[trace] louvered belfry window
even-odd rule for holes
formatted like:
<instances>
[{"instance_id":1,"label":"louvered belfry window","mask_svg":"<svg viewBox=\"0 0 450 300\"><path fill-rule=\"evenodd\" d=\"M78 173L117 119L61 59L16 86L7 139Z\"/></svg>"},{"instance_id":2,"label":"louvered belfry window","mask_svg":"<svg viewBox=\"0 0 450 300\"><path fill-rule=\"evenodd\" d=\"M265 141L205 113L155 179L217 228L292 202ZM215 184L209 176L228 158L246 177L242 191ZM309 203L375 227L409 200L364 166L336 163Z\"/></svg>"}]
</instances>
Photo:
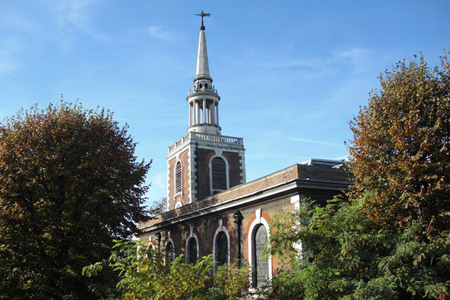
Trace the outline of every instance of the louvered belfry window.
<instances>
[{"instance_id":1,"label":"louvered belfry window","mask_svg":"<svg viewBox=\"0 0 450 300\"><path fill-rule=\"evenodd\" d=\"M225 160L219 157L215 157L212 161L212 189L215 190L226 190L227 188L227 174L226 165Z\"/></svg>"},{"instance_id":2,"label":"louvered belfry window","mask_svg":"<svg viewBox=\"0 0 450 300\"><path fill-rule=\"evenodd\" d=\"M181 162L177 162L176 167L175 185L175 193L181 193L182 185L182 167Z\"/></svg>"}]
</instances>

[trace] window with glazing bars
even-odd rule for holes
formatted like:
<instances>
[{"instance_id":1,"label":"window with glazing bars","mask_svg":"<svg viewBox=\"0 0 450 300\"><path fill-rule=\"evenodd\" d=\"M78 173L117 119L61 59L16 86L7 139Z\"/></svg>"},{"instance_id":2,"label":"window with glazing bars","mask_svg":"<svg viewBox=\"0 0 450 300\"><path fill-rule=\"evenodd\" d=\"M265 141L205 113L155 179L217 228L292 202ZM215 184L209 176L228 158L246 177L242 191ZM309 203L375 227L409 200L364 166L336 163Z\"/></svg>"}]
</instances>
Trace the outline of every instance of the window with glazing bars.
<instances>
[{"instance_id":1,"label":"window with glazing bars","mask_svg":"<svg viewBox=\"0 0 450 300\"><path fill-rule=\"evenodd\" d=\"M226 165L225 160L219 157L215 157L212 161L212 189L215 190L226 190L227 188L227 174Z\"/></svg>"},{"instance_id":2,"label":"window with glazing bars","mask_svg":"<svg viewBox=\"0 0 450 300\"><path fill-rule=\"evenodd\" d=\"M182 167L181 162L177 162L176 167L175 185L175 193L181 193L182 187Z\"/></svg>"}]
</instances>

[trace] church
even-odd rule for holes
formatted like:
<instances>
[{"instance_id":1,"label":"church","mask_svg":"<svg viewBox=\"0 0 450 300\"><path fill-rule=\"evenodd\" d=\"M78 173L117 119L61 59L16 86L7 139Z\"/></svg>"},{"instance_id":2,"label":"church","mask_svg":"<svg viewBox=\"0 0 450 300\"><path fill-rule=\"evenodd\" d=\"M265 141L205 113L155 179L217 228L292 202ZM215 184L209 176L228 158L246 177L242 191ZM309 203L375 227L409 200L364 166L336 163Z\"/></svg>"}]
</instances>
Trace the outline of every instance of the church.
<instances>
[{"instance_id":1,"label":"church","mask_svg":"<svg viewBox=\"0 0 450 300\"><path fill-rule=\"evenodd\" d=\"M138 225L140 232L139 239L148 241L157 249L166 253L166 258L173 259L176 255L185 254L186 260L194 262L203 256L213 254L217 265L248 262L251 272L249 280L252 287L256 288L265 286L276 275L277 265L277 258L263 256L264 246L272 231L269 219L279 210L291 211L299 208L304 198L311 198L319 203L323 203L346 190L350 186L349 173L343 167L343 161L312 159L288 167L250 182L246 182L245 151L243 138L223 135L219 120L219 106L221 99L214 86L209 67L205 29L202 18L209 15L201 12L202 24L200 28L196 74L194 78L194 85L187 97L189 126L186 134L168 148L167 165L167 211L147 222Z\"/></svg>"}]
</instances>

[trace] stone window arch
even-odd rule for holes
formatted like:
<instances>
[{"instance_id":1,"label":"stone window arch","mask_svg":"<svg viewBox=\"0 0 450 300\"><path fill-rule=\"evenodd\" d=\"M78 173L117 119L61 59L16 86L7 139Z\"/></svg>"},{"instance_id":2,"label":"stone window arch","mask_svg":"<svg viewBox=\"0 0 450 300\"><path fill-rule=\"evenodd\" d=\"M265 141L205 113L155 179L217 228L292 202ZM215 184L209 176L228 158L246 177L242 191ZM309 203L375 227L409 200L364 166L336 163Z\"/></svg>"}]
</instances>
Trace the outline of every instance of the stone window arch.
<instances>
[{"instance_id":1,"label":"stone window arch","mask_svg":"<svg viewBox=\"0 0 450 300\"><path fill-rule=\"evenodd\" d=\"M248 250L249 262L251 270L251 277L250 279L252 288L259 288L264 286L272 280L272 270L273 268L271 256L265 257L263 254L265 244L270 236L270 229L268 221L263 217L261 209L255 211L256 219L251 223L248 238Z\"/></svg>"},{"instance_id":2,"label":"stone window arch","mask_svg":"<svg viewBox=\"0 0 450 300\"><path fill-rule=\"evenodd\" d=\"M266 245L268 238L268 233L265 227L261 224L256 226L254 231L252 235L252 254L253 258L252 269L252 279L253 287L263 287L269 280L269 261L264 256L264 248Z\"/></svg>"},{"instance_id":3,"label":"stone window arch","mask_svg":"<svg viewBox=\"0 0 450 300\"><path fill-rule=\"evenodd\" d=\"M152 237L149 237L149 240L145 248L145 255L149 258L156 253L156 247Z\"/></svg>"},{"instance_id":4,"label":"stone window arch","mask_svg":"<svg viewBox=\"0 0 450 300\"><path fill-rule=\"evenodd\" d=\"M171 238L169 238L165 245L165 255L166 261L173 261L175 258L175 249L173 241Z\"/></svg>"},{"instance_id":5,"label":"stone window arch","mask_svg":"<svg viewBox=\"0 0 450 300\"><path fill-rule=\"evenodd\" d=\"M193 231L193 227L191 226L190 234L186 240L186 261L189 262L195 263L198 261L199 257L199 240L196 233Z\"/></svg>"},{"instance_id":6,"label":"stone window arch","mask_svg":"<svg viewBox=\"0 0 450 300\"><path fill-rule=\"evenodd\" d=\"M183 206L183 202L179 200L175 203L175 208L174 206L175 209L179 208Z\"/></svg>"},{"instance_id":7,"label":"stone window arch","mask_svg":"<svg viewBox=\"0 0 450 300\"><path fill-rule=\"evenodd\" d=\"M213 250L215 265L214 272L216 272L218 266L225 264L230 265L230 235L227 228L223 225L223 221L221 218L219 221L219 225L214 234L213 239Z\"/></svg>"}]
</instances>

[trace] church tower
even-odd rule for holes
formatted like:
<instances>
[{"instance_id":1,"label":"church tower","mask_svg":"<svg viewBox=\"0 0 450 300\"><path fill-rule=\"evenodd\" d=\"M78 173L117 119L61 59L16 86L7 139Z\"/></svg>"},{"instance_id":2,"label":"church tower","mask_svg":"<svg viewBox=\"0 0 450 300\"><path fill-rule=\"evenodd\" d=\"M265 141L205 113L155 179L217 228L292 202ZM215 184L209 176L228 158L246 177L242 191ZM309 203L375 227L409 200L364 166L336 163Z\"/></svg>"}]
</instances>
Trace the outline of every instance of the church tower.
<instances>
[{"instance_id":1,"label":"church tower","mask_svg":"<svg viewBox=\"0 0 450 300\"><path fill-rule=\"evenodd\" d=\"M245 151L242 138L223 136L219 124L219 103L221 99L212 83L209 67L205 31L203 23L203 17L210 16L202 11L200 15L202 19L200 30L196 74L193 81L194 86L187 97L188 107L189 125L187 134L168 148L167 164L168 168L168 177L167 206L169 210L191 203L195 202L245 182Z\"/></svg>"}]
</instances>

